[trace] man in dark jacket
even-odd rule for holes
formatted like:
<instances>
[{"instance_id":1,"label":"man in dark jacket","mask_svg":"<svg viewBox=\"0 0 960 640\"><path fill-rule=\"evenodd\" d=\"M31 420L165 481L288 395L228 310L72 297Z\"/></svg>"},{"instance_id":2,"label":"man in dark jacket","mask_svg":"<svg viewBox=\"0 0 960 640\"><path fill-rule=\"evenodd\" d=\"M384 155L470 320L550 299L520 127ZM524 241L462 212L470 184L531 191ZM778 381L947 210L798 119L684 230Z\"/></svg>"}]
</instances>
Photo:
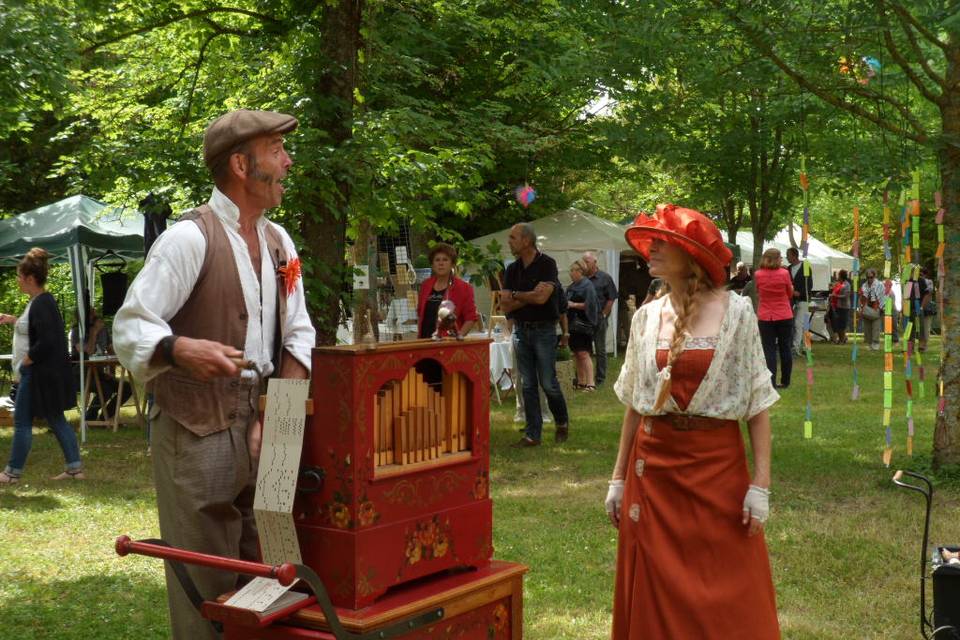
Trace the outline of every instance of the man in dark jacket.
<instances>
[{"instance_id":1,"label":"man in dark jacket","mask_svg":"<svg viewBox=\"0 0 960 640\"><path fill-rule=\"evenodd\" d=\"M798 248L790 247L786 253L794 291L792 305L794 316L794 323L792 339L792 348L795 355L803 355L803 342L804 324L808 315L808 304L813 285L811 275L804 276L803 262L800 260Z\"/></svg>"}]
</instances>

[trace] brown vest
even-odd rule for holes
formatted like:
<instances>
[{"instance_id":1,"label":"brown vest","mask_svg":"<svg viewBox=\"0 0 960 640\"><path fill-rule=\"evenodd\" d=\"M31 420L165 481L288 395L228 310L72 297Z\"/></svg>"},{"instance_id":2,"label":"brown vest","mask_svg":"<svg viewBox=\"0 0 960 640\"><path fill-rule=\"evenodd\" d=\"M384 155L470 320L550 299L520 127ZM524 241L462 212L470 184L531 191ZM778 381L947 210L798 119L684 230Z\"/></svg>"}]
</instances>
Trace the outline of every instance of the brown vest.
<instances>
[{"instance_id":1,"label":"brown vest","mask_svg":"<svg viewBox=\"0 0 960 640\"><path fill-rule=\"evenodd\" d=\"M203 205L181 217L181 221L192 221L199 227L206 241L204 261L189 298L169 322L174 335L210 340L233 346L240 351L244 351L248 320L242 288L233 250L222 224L208 205ZM249 404L249 388L244 388L239 378L216 378L203 382L192 377L184 369L174 368L153 379L149 384L159 408L198 436L205 436L237 425L243 413L239 410ZM277 286L277 319L273 355L274 371L278 370L286 317L286 294L279 280ZM287 258L280 235L270 223L265 228L266 246L275 267L285 263Z\"/></svg>"}]
</instances>

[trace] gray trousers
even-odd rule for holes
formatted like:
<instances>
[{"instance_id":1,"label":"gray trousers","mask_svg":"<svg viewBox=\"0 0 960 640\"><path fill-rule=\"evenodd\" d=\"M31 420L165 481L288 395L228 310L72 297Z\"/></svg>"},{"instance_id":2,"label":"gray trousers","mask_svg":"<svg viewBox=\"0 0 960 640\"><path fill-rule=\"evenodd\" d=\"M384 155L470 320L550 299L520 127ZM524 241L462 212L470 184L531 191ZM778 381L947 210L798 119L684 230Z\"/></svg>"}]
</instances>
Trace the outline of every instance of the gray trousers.
<instances>
[{"instance_id":1,"label":"gray trousers","mask_svg":"<svg viewBox=\"0 0 960 640\"><path fill-rule=\"evenodd\" d=\"M800 301L793 306L794 314L794 325L792 337L792 349L795 354L802 354L806 351L803 340L804 328L804 324L809 313L808 308L810 302Z\"/></svg>"},{"instance_id":2,"label":"gray trousers","mask_svg":"<svg viewBox=\"0 0 960 640\"><path fill-rule=\"evenodd\" d=\"M878 318L870 319L861 316L863 331L863 340L865 345L872 346L879 346L883 332L884 317L882 315Z\"/></svg>"},{"instance_id":3,"label":"gray trousers","mask_svg":"<svg viewBox=\"0 0 960 640\"><path fill-rule=\"evenodd\" d=\"M250 457L247 442L247 431L257 417L255 408L260 387L251 387L249 407L240 407L238 425L204 437L198 437L167 415L156 404L152 411L151 446L161 537L175 547L200 552L255 561L259 559L258 542L253 510L257 462ZM173 640L215 639L220 637L189 601L172 571L166 567L166 580ZM238 574L218 570L185 565L202 596L209 601L237 588Z\"/></svg>"},{"instance_id":4,"label":"gray trousers","mask_svg":"<svg viewBox=\"0 0 960 640\"><path fill-rule=\"evenodd\" d=\"M609 318L600 313L600 320L594 334L594 348L596 360L595 375L595 381L596 385L602 384L606 380L607 366L606 338Z\"/></svg>"}]
</instances>

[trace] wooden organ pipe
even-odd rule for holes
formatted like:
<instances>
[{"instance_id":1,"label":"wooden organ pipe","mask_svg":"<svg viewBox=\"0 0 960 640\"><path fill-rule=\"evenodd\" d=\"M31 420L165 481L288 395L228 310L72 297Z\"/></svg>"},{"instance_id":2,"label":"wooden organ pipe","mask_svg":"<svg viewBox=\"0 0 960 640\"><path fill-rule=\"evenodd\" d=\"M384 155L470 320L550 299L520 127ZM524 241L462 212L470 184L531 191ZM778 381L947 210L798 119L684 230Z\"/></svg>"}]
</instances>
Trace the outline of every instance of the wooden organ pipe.
<instances>
[{"instance_id":1,"label":"wooden organ pipe","mask_svg":"<svg viewBox=\"0 0 960 640\"><path fill-rule=\"evenodd\" d=\"M387 382L376 395L374 414L374 460L378 467L415 464L440 460L445 456L470 450L469 427L470 386L463 375L444 373L439 390L426 382L422 374L411 368L402 380Z\"/></svg>"}]
</instances>

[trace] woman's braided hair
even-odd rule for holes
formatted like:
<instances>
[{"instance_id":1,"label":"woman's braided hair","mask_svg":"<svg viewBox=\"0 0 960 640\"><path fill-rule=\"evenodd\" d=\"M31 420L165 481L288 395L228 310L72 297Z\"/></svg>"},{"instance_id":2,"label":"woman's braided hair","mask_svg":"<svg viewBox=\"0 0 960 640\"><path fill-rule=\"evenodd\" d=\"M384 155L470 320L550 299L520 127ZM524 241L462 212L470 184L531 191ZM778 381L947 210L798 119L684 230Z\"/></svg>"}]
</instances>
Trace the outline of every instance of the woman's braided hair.
<instances>
[{"instance_id":1,"label":"woman's braided hair","mask_svg":"<svg viewBox=\"0 0 960 640\"><path fill-rule=\"evenodd\" d=\"M696 312L698 303L696 295L702 291L711 291L715 288L711 279L704 269L694 260L688 256L689 275L687 276L685 290L678 290L674 299L680 303L675 307L676 317L674 325L674 332L665 369L671 368L679 356L683 352L688 331L688 325ZM668 375L662 381L654 406L654 412L660 411L670 396L671 386L671 379Z\"/></svg>"}]
</instances>

